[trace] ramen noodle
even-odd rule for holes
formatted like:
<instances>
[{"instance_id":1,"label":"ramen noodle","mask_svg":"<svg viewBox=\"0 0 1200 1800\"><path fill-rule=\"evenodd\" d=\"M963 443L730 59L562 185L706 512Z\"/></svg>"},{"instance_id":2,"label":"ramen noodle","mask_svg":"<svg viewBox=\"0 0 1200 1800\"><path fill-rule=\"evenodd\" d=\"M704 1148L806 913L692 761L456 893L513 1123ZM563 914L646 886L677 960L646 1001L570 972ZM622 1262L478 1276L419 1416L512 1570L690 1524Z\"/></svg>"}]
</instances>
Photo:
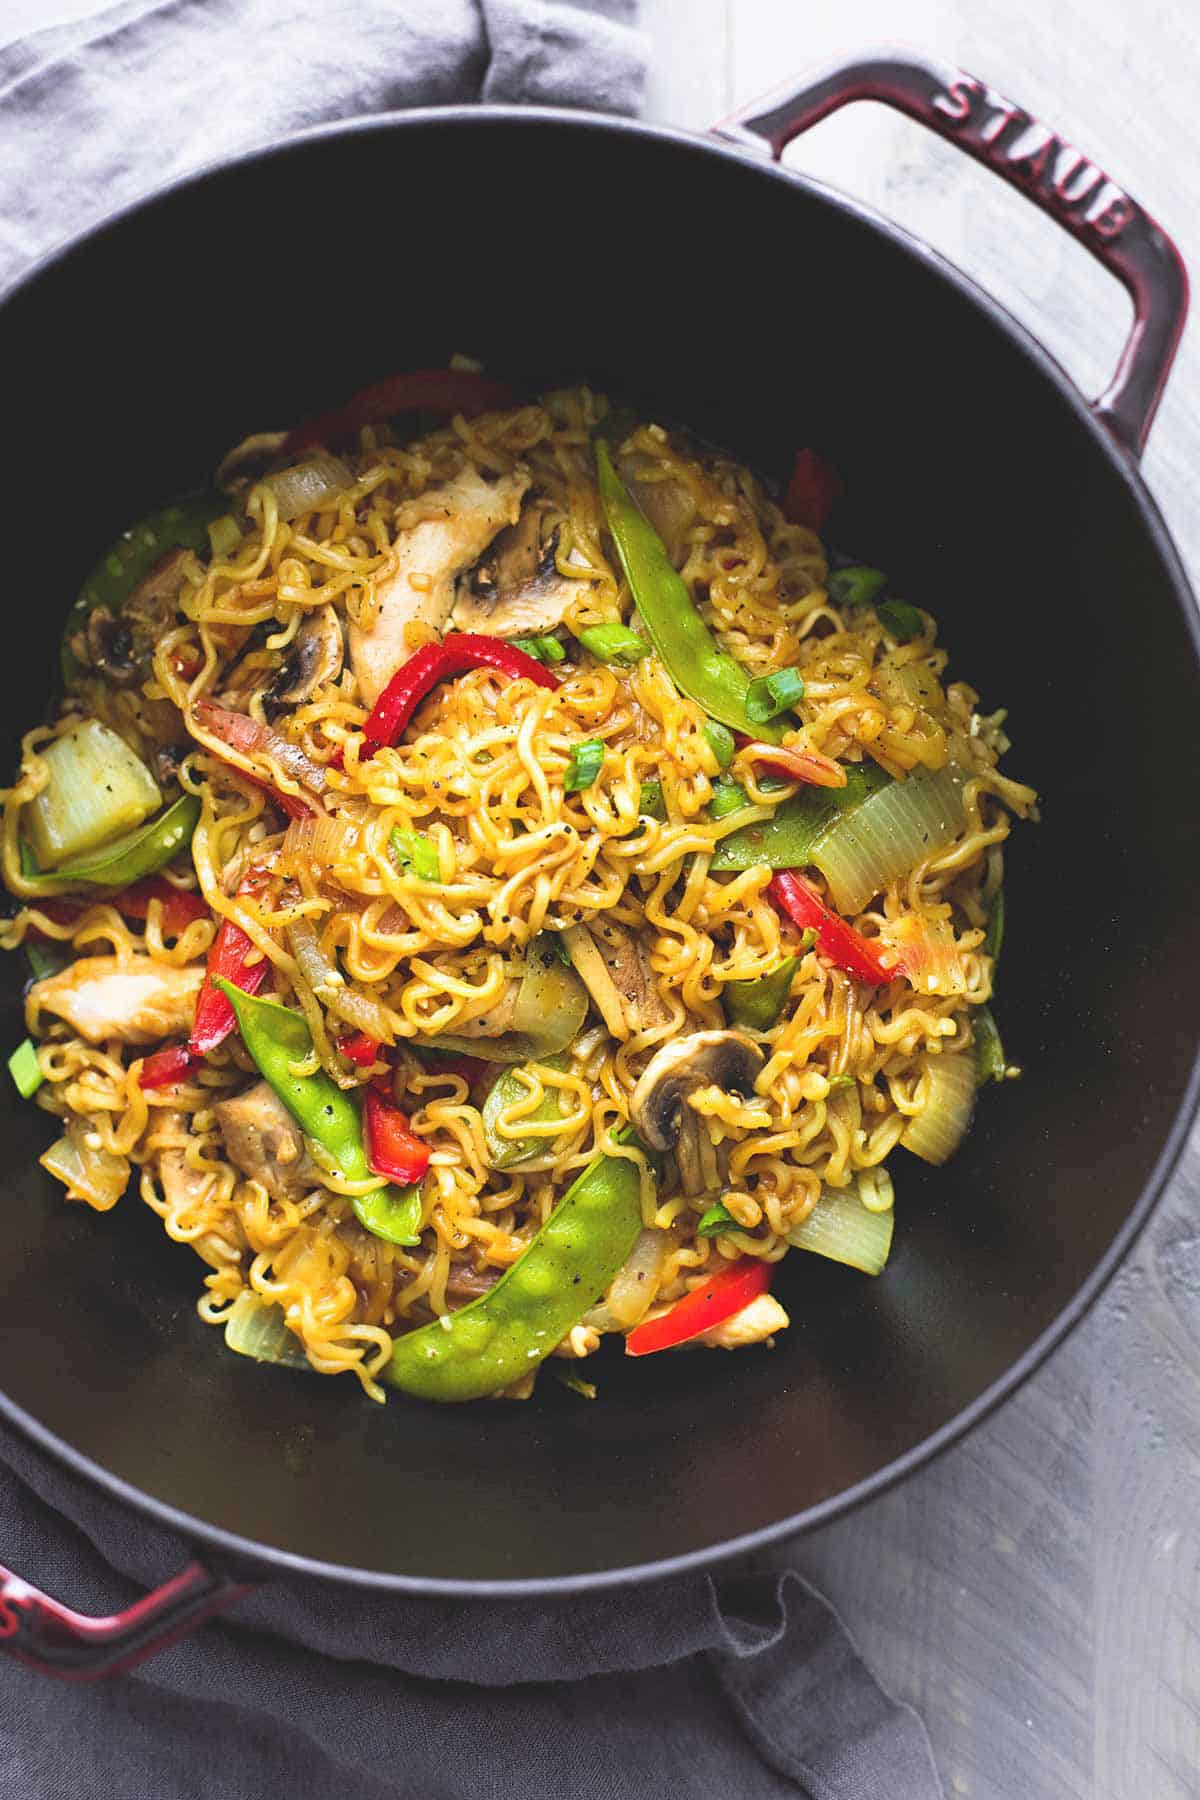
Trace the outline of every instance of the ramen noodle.
<instances>
[{"instance_id":1,"label":"ramen noodle","mask_svg":"<svg viewBox=\"0 0 1200 1800\"><path fill-rule=\"evenodd\" d=\"M354 1376L378 1400L406 1335L473 1316L530 1338L520 1376L500 1356L491 1379L522 1396L543 1361L563 1374L615 1335L634 1353L685 1342L730 1348L771 1339L788 1323L772 1270L793 1248L879 1272L891 1240L892 1175L910 1153L943 1162L965 1132L981 1080L1009 1075L990 1012L1009 822L1034 811L1034 791L1000 772L1005 721L950 671L932 619L859 564L832 568L799 477L783 508L748 468L660 423L621 416L585 387L522 404L461 369L449 418L416 436L412 419L345 416L246 440L223 462L214 487L128 532L100 566L67 621L65 699L24 737L20 777L4 796L4 878L14 904L1 941L34 962L15 1076L59 1134L44 1162L74 1198L106 1211L135 1176L142 1199L206 1267L200 1314L253 1354ZM518 1317L504 1271L536 1268L548 1222L582 1175L616 1181L577 1297L562 1292L574 1241Z\"/></svg>"}]
</instances>

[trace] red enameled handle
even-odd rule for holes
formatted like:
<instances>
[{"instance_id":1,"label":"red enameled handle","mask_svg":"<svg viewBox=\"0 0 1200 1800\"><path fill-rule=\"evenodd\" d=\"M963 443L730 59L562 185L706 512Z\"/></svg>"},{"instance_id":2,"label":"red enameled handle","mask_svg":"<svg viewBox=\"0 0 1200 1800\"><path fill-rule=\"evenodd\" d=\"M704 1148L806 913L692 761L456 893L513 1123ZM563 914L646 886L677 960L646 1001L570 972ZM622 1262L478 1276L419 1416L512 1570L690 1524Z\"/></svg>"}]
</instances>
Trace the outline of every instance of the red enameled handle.
<instances>
[{"instance_id":1,"label":"red enameled handle","mask_svg":"<svg viewBox=\"0 0 1200 1800\"><path fill-rule=\"evenodd\" d=\"M1080 241L1127 289L1134 303L1134 320L1114 377L1094 409L1121 448L1140 457L1173 361L1188 310L1188 279L1177 249L1155 220L1097 165L1047 127L973 75L900 48L883 48L825 69L750 104L713 128L717 136L778 158L792 139L850 101L872 100L892 106L929 127L1004 178Z\"/></svg>"},{"instance_id":2,"label":"red enameled handle","mask_svg":"<svg viewBox=\"0 0 1200 1800\"><path fill-rule=\"evenodd\" d=\"M215 1612L234 1603L253 1586L192 1561L182 1572L120 1612L104 1618L79 1614L0 1566L0 1651L9 1653L39 1672L74 1681L96 1680L127 1669L197 1628Z\"/></svg>"}]
</instances>

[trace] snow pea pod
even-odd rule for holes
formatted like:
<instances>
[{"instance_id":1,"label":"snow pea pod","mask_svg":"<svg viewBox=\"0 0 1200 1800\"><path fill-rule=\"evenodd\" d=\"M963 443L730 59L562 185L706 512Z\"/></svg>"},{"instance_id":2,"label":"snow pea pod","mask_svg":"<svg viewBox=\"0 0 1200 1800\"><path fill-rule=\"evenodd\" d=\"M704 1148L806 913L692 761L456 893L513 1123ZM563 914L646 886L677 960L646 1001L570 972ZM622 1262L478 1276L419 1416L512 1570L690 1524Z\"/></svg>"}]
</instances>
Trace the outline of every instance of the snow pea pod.
<instances>
[{"instance_id":1,"label":"snow pea pod","mask_svg":"<svg viewBox=\"0 0 1200 1800\"><path fill-rule=\"evenodd\" d=\"M144 877L157 873L173 860L180 849L190 842L202 807L197 797L186 793L148 822L45 873L37 867L31 846L21 839L22 871L28 880L43 880L57 892L60 884L78 883L107 888L123 888Z\"/></svg>"},{"instance_id":2,"label":"snow pea pod","mask_svg":"<svg viewBox=\"0 0 1200 1800\"><path fill-rule=\"evenodd\" d=\"M520 1258L489 1292L457 1311L398 1339L383 1379L420 1398L444 1402L470 1401L499 1392L535 1368L601 1297L628 1256L641 1229L640 1180L637 1165L624 1159L602 1155L583 1171Z\"/></svg>"},{"instance_id":3,"label":"snow pea pod","mask_svg":"<svg viewBox=\"0 0 1200 1800\"><path fill-rule=\"evenodd\" d=\"M731 1024L768 1032L777 1022L787 1003L793 977L803 958L794 956L785 959L775 970L755 979L727 983L722 992L726 1014Z\"/></svg>"},{"instance_id":4,"label":"snow pea pod","mask_svg":"<svg viewBox=\"0 0 1200 1800\"><path fill-rule=\"evenodd\" d=\"M659 535L631 497L614 468L607 444L601 436L594 442L604 516L642 624L676 685L716 720L759 741L782 742L786 721L755 722L746 710L746 694L751 678L732 656L723 651L695 607L685 582L676 570Z\"/></svg>"},{"instance_id":5,"label":"snow pea pod","mask_svg":"<svg viewBox=\"0 0 1200 1800\"><path fill-rule=\"evenodd\" d=\"M64 680L69 684L80 671L80 664L70 644L96 606L105 605L115 614L168 550L181 548L199 550L208 544L208 525L229 508L226 497L207 491L187 496L148 515L127 530L109 547L89 574L67 617L62 638L61 657Z\"/></svg>"},{"instance_id":6,"label":"snow pea pod","mask_svg":"<svg viewBox=\"0 0 1200 1800\"><path fill-rule=\"evenodd\" d=\"M364 1146L358 1106L322 1069L307 1075L295 1075L292 1067L312 1054L312 1037L303 1015L277 1004L248 994L217 974L213 984L230 1000L245 1047L259 1070L297 1122L303 1132L331 1155L345 1179L355 1181L372 1178ZM351 1198L353 1209L361 1224L374 1235L403 1246L418 1243L421 1218L421 1199L419 1183L405 1188L390 1186Z\"/></svg>"},{"instance_id":7,"label":"snow pea pod","mask_svg":"<svg viewBox=\"0 0 1200 1800\"><path fill-rule=\"evenodd\" d=\"M765 865L778 869L801 868L816 860L821 842L837 822L890 782L890 778L874 764L848 765L846 785L840 788L808 788L778 806L772 817L743 827L720 840L709 867L714 871L727 872Z\"/></svg>"}]
</instances>

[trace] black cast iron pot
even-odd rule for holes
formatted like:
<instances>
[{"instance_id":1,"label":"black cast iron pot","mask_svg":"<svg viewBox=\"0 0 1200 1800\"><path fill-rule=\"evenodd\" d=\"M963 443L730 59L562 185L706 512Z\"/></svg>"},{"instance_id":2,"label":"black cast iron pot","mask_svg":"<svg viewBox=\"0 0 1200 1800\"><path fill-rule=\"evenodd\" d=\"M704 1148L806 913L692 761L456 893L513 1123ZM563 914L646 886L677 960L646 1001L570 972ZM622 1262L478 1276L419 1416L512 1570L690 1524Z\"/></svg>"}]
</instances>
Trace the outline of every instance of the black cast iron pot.
<instances>
[{"instance_id":1,"label":"black cast iron pot","mask_svg":"<svg viewBox=\"0 0 1200 1800\"><path fill-rule=\"evenodd\" d=\"M293 421L395 368L433 366L458 347L535 386L581 375L696 429L768 474L783 475L798 444L818 446L848 478L832 535L937 615L955 667L1010 710L1011 770L1044 791L1044 821L1014 834L999 1017L1025 1080L985 1094L965 1149L942 1171L899 1155L897 1252L880 1281L796 1255L779 1278L794 1323L773 1353L604 1361L592 1406L546 1383L533 1403L436 1410L395 1397L378 1409L348 1386L234 1358L194 1313L201 1267L132 1196L107 1218L70 1205L37 1166L48 1124L37 1109L2 1097L4 1180L0 1219L3 1414L68 1466L194 1542L203 1561L119 1620L87 1623L10 1577L0 1607L0 1636L22 1656L79 1676L122 1664L231 1597L241 1581L284 1568L405 1593L561 1592L681 1569L831 1517L916 1467L1012 1390L1076 1321L1131 1245L1176 1157L1194 1108L1200 994L1200 853L1187 799L1200 756L1194 601L1136 462L1183 323L1187 281L1170 241L1103 173L968 76L885 52L759 106L706 141L597 116L495 109L417 112L326 128L197 177L103 225L25 279L0 312L0 385L11 452L5 588L25 636L0 667L4 768L49 688L63 612L97 548L121 522L199 480L244 432ZM795 131L856 97L898 104L1016 182L1099 256L1133 292L1137 321L1113 389L1090 407L1028 334L930 251L856 206L771 165ZM19 970L4 967L7 1042L20 1037Z\"/></svg>"}]
</instances>

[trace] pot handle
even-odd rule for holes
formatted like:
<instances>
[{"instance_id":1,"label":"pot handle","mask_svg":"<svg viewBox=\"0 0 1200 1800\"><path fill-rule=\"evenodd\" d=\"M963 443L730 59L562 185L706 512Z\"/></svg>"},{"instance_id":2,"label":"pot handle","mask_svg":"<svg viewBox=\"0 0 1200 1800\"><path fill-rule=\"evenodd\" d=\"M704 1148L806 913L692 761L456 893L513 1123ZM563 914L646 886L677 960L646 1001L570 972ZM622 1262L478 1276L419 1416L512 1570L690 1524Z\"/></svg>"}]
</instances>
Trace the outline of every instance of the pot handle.
<instances>
[{"instance_id":1,"label":"pot handle","mask_svg":"<svg viewBox=\"0 0 1200 1800\"><path fill-rule=\"evenodd\" d=\"M1188 278L1178 250L1154 219L1094 163L1034 118L973 75L898 47L885 47L819 71L799 83L792 82L746 106L713 128L716 135L779 159L791 139L851 101L872 100L892 106L929 127L1018 188L1081 243L1124 285L1134 302L1134 320L1113 379L1093 408L1123 451L1140 457L1175 355L1188 310Z\"/></svg>"},{"instance_id":2,"label":"pot handle","mask_svg":"<svg viewBox=\"0 0 1200 1800\"><path fill-rule=\"evenodd\" d=\"M154 1589L126 1609L103 1618L77 1613L0 1565L0 1652L7 1652L40 1673L78 1682L100 1679L128 1669L197 1628L215 1612L232 1604L254 1585L211 1570L194 1560L172 1579Z\"/></svg>"}]
</instances>

